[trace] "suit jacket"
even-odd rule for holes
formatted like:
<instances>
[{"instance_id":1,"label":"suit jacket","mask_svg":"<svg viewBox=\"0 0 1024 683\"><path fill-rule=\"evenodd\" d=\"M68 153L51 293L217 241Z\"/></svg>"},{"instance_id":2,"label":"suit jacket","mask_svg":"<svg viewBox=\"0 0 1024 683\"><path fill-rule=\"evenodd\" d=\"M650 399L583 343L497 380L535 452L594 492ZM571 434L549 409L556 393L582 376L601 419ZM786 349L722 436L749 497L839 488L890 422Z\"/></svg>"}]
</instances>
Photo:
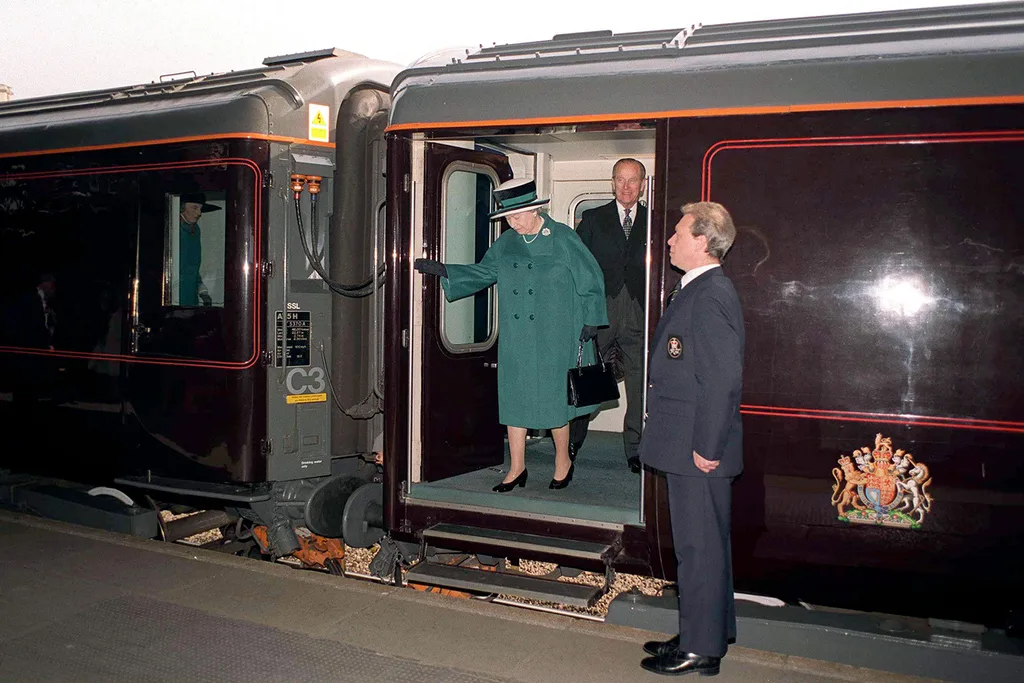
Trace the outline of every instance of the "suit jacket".
<instances>
[{"instance_id":1,"label":"suit jacket","mask_svg":"<svg viewBox=\"0 0 1024 683\"><path fill-rule=\"evenodd\" d=\"M600 266L604 276L605 292L610 297L616 296L624 285L631 297L643 304L646 273L647 213L646 206L638 202L631 213L633 221L628 244L619 219L616 201L584 211L577 234L594 255Z\"/></svg>"},{"instance_id":2,"label":"suit jacket","mask_svg":"<svg viewBox=\"0 0 1024 683\"><path fill-rule=\"evenodd\" d=\"M642 435L639 454L642 462L661 471L686 476L736 477L743 470L740 406L745 335L740 301L730 280L719 266L701 274L675 295L660 320L654 336L650 353L646 425ZM693 450L706 459L721 461L711 474L702 473L693 462Z\"/></svg>"}]
</instances>

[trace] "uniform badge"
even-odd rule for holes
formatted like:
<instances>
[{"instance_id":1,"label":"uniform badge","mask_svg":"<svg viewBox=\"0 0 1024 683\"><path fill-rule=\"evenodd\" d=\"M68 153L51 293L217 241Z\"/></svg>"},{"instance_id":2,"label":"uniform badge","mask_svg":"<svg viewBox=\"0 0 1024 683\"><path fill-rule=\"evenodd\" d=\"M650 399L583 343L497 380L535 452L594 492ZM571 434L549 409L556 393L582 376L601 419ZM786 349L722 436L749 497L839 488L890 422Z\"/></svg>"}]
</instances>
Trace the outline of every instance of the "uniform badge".
<instances>
[{"instance_id":1,"label":"uniform badge","mask_svg":"<svg viewBox=\"0 0 1024 683\"><path fill-rule=\"evenodd\" d=\"M837 509L840 521L915 529L920 528L934 501L926 489L931 483L930 471L925 464L916 462L911 454L899 449L893 452L891 439L879 433L876 437L874 450L867 446L854 450L851 456L841 456L838 461L839 467L832 469L834 479L832 505Z\"/></svg>"},{"instance_id":2,"label":"uniform badge","mask_svg":"<svg viewBox=\"0 0 1024 683\"><path fill-rule=\"evenodd\" d=\"M677 359L681 357L683 350L683 345L681 339L675 336L671 336L668 340L667 345L667 352L670 358Z\"/></svg>"}]
</instances>

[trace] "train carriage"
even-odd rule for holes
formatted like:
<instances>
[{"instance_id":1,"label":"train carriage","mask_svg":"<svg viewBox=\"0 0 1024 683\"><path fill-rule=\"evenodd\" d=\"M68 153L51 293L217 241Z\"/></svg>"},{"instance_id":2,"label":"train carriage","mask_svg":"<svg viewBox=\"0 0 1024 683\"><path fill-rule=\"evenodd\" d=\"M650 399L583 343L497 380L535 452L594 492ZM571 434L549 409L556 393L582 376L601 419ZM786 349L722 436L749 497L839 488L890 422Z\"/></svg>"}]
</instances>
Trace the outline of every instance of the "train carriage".
<instances>
[{"instance_id":1,"label":"train carriage","mask_svg":"<svg viewBox=\"0 0 1024 683\"><path fill-rule=\"evenodd\" d=\"M375 475L371 446L381 430L380 369L383 270L377 267L384 230L384 128L396 66L337 49L267 58L258 69L203 76L177 75L146 85L9 102L0 106L0 280L5 301L0 356L0 411L6 437L0 467L95 484L117 484L163 499L180 495L205 508L227 507L271 529L271 542L282 555L299 546L291 524L303 525L340 491Z\"/></svg>"},{"instance_id":2,"label":"train carriage","mask_svg":"<svg viewBox=\"0 0 1024 683\"><path fill-rule=\"evenodd\" d=\"M491 493L509 462L497 416L496 365L497 301L493 290L448 303L438 283L411 268L418 256L453 263L474 263L507 225L488 220L491 189L508 178L533 178L554 219L575 227L583 209L611 199L611 165L621 157L639 158L649 173L645 353L656 323L680 274L669 266L666 242L685 202L711 199L729 208L741 232L724 265L743 303L747 337L743 402L746 470L735 484L733 522L736 589L788 601L1001 625L1021 599L1024 475L1021 463L1024 365L1015 350L1021 337L1024 110L1024 5L1004 4L750 23L618 35L602 32L557 36L549 41L441 53L402 72L395 80L388 136L389 200L384 521L392 539L419 544L427 557L452 551L543 560L577 568L675 578L664 479L649 471L639 478L623 465L620 404L602 405L567 490L530 486L511 493ZM423 562L410 572L409 579L466 589L498 585L482 572ZM551 438L532 433L526 459L543 473L553 466ZM588 604L595 596L534 584L522 593L568 603Z\"/></svg>"}]
</instances>

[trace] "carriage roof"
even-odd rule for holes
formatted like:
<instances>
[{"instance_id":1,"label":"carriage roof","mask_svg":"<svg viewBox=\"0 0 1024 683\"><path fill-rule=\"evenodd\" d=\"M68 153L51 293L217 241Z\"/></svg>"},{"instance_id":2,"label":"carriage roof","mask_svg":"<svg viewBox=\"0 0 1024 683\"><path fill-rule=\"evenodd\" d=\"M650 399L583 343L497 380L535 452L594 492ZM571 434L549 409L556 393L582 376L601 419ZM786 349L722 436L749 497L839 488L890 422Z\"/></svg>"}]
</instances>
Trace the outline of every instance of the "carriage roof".
<instances>
[{"instance_id":1,"label":"carriage roof","mask_svg":"<svg viewBox=\"0 0 1024 683\"><path fill-rule=\"evenodd\" d=\"M306 139L308 127L307 103L330 105L330 115L333 120L343 99L353 88L368 84L386 91L399 67L338 49L266 58L260 68L201 76L194 75L146 84L18 100L0 104L0 155L86 147L98 147L187 138L252 135L270 137Z\"/></svg>"},{"instance_id":2,"label":"carriage roof","mask_svg":"<svg viewBox=\"0 0 1024 683\"><path fill-rule=\"evenodd\" d=\"M943 102L1024 102L1024 2L1003 3L727 24L623 34L608 31L555 36L552 40L443 53L418 63L398 75L392 88L391 130L519 123L551 123L809 109L936 104Z\"/></svg>"}]
</instances>

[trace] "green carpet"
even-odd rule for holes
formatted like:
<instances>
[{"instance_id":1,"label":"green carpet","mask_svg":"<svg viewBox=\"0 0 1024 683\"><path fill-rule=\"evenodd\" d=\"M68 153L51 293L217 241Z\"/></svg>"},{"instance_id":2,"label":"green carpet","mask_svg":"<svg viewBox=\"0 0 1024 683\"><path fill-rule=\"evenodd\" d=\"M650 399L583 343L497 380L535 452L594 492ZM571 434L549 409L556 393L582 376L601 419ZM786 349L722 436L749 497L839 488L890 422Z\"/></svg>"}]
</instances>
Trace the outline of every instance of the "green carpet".
<instances>
[{"instance_id":1,"label":"green carpet","mask_svg":"<svg viewBox=\"0 0 1024 683\"><path fill-rule=\"evenodd\" d=\"M486 468L435 482L412 484L409 498L499 508L513 511L564 517L577 520L632 524L639 524L639 512L641 476L628 470L623 450L621 433L590 431L576 461L573 480L565 490L548 489L554 470L554 446L550 437L528 439L526 450L526 463L529 474L526 486L505 494L491 492L491 488L502 480L509 467L509 455L506 441L505 461L501 467Z\"/></svg>"}]
</instances>

